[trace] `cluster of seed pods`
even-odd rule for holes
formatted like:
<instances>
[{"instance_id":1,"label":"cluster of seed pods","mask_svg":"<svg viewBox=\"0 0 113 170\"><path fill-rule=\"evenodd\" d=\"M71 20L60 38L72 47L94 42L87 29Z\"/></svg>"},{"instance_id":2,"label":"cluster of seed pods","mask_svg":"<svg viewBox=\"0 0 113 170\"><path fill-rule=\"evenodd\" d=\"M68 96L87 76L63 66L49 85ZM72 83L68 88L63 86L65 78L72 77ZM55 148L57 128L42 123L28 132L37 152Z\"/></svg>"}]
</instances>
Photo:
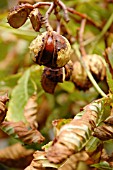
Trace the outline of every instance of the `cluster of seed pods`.
<instances>
[{"instance_id":1,"label":"cluster of seed pods","mask_svg":"<svg viewBox=\"0 0 113 170\"><path fill-rule=\"evenodd\" d=\"M45 67L43 72L42 77L41 83L44 90L49 93L54 93L55 88L58 82L63 82L65 79L66 69L65 71L65 66L69 61L70 59L71 47L67 39L61 35L54 31L47 31L39 35L38 35L36 39L33 40L30 46L30 50L32 54L33 58L32 56L34 62L40 65L44 65Z\"/></svg>"},{"instance_id":2,"label":"cluster of seed pods","mask_svg":"<svg viewBox=\"0 0 113 170\"><path fill-rule=\"evenodd\" d=\"M44 66L44 70L42 74L41 83L44 90L49 93L53 94L56 86L58 82L62 82L65 80L71 80L75 85L78 89L86 90L90 88L92 84L89 79L86 72L79 61L77 61L74 63L71 62L70 57L71 51L71 47L69 41L63 36L56 32L51 29L47 28L48 25L46 20L46 28L48 30L38 35L31 43L29 49L30 47L30 52L33 60L36 64ZM32 6L34 5L26 4L22 4L17 6L9 13L7 20L8 18L8 23L14 28L18 28L22 26L26 21L29 17L32 26L35 31L38 32L44 23L44 18L37 7ZM105 65L103 62L101 57L97 55L93 54L94 55L86 55L83 59L88 68L91 72L97 82L98 81L103 80L105 76Z\"/></svg>"},{"instance_id":3,"label":"cluster of seed pods","mask_svg":"<svg viewBox=\"0 0 113 170\"><path fill-rule=\"evenodd\" d=\"M38 35L31 43L29 49L30 47L30 53L32 54L32 58L35 63L40 65L44 65L45 66L44 70L42 74L42 78L41 83L44 90L49 93L54 93L55 88L58 82L63 82L64 79L65 81L65 75L66 71L65 66L70 60L71 47L69 41L63 36L52 30L50 30L43 32L44 33ZM33 29L38 32L41 27L43 18L38 9L39 8L33 8L33 6L29 4L23 4L16 7L11 11L10 12L8 16L8 23L14 28L18 28L22 26L26 21L29 18L31 22ZM18 19L18 23L17 21Z\"/></svg>"}]
</instances>

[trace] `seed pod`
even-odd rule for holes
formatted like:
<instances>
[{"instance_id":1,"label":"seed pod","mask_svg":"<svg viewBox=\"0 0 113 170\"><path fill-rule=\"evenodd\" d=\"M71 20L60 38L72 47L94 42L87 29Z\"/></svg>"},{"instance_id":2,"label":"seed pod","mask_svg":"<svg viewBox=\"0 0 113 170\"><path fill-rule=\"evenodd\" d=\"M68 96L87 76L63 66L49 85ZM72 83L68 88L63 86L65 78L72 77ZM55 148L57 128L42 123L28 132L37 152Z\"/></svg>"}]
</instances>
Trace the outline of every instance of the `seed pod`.
<instances>
[{"instance_id":1,"label":"seed pod","mask_svg":"<svg viewBox=\"0 0 113 170\"><path fill-rule=\"evenodd\" d=\"M18 28L22 26L26 21L30 13L33 8L30 4L22 4L24 5L20 5L16 6L12 11L11 10L7 18L8 22L9 23L11 27L16 28Z\"/></svg>"},{"instance_id":2,"label":"seed pod","mask_svg":"<svg viewBox=\"0 0 113 170\"><path fill-rule=\"evenodd\" d=\"M41 24L42 16L39 11L38 8L36 8L32 11L31 12L29 16L33 29L37 32L38 32L41 27Z\"/></svg>"},{"instance_id":3,"label":"seed pod","mask_svg":"<svg viewBox=\"0 0 113 170\"><path fill-rule=\"evenodd\" d=\"M55 69L53 69L46 67L45 68L42 75L41 84L43 88L45 91L46 92L53 94L56 86L58 82L63 82L65 78L64 66L63 68Z\"/></svg>"},{"instance_id":4,"label":"seed pod","mask_svg":"<svg viewBox=\"0 0 113 170\"><path fill-rule=\"evenodd\" d=\"M40 65L42 65L53 68L59 68L65 66L70 59L71 46L70 45L67 39L56 32L54 31L47 31L49 32L45 32L40 35L38 35L36 39L33 40L30 46L30 50L33 55L33 61Z\"/></svg>"},{"instance_id":5,"label":"seed pod","mask_svg":"<svg viewBox=\"0 0 113 170\"><path fill-rule=\"evenodd\" d=\"M97 82L101 81L105 78L106 70L105 65L101 57L101 56L94 54L90 55L86 55L83 59L86 65L90 71ZM82 66L80 62L78 61L76 61L73 66L72 76L72 80L77 88L80 89L85 90L89 89L92 85L92 84L89 79L85 70Z\"/></svg>"}]
</instances>

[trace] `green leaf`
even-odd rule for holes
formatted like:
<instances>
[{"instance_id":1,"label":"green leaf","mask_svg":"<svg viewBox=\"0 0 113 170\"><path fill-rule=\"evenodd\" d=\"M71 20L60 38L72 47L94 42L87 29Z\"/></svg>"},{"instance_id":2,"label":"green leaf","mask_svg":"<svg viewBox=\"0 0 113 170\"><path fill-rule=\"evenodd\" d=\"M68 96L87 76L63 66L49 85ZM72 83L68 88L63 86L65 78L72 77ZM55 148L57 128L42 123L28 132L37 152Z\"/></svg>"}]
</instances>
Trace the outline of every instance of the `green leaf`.
<instances>
[{"instance_id":1,"label":"green leaf","mask_svg":"<svg viewBox=\"0 0 113 170\"><path fill-rule=\"evenodd\" d=\"M7 77L6 77L0 81L0 88L6 87L10 87L10 88L14 87L17 83L18 79L21 77L21 73L16 74L12 75L11 75Z\"/></svg>"},{"instance_id":2,"label":"green leaf","mask_svg":"<svg viewBox=\"0 0 113 170\"><path fill-rule=\"evenodd\" d=\"M113 139L109 140L104 142L104 147L106 151L109 156L112 155L113 151Z\"/></svg>"},{"instance_id":3,"label":"green leaf","mask_svg":"<svg viewBox=\"0 0 113 170\"><path fill-rule=\"evenodd\" d=\"M113 70L113 43L112 46L110 49L109 51L108 49L108 58L112 68Z\"/></svg>"},{"instance_id":4,"label":"green leaf","mask_svg":"<svg viewBox=\"0 0 113 170\"><path fill-rule=\"evenodd\" d=\"M7 120L12 121L21 121L19 120L26 122L25 119L25 117L23 115L24 110L24 106L25 106L29 98L35 91L35 87L34 83L30 78L30 69L26 70L22 77L19 79L18 84L14 89L13 89L11 98L9 104L7 116L6 115Z\"/></svg>"},{"instance_id":5,"label":"green leaf","mask_svg":"<svg viewBox=\"0 0 113 170\"><path fill-rule=\"evenodd\" d=\"M113 92L113 79L108 66L107 67L107 81L109 88L111 92L112 94Z\"/></svg>"},{"instance_id":6,"label":"green leaf","mask_svg":"<svg viewBox=\"0 0 113 170\"><path fill-rule=\"evenodd\" d=\"M71 82L64 81L63 83L59 83L59 86L64 90L70 93L74 92L75 87L73 83Z\"/></svg>"},{"instance_id":7,"label":"green leaf","mask_svg":"<svg viewBox=\"0 0 113 170\"><path fill-rule=\"evenodd\" d=\"M97 164L92 165L92 167L98 168L100 170L113 170L113 167L112 169L109 165L109 162L108 164L105 160L104 162L101 162Z\"/></svg>"},{"instance_id":8,"label":"green leaf","mask_svg":"<svg viewBox=\"0 0 113 170\"><path fill-rule=\"evenodd\" d=\"M97 148L101 141L97 138L95 137L91 137L87 144L86 145L85 149L86 149L87 152L94 152Z\"/></svg>"},{"instance_id":9,"label":"green leaf","mask_svg":"<svg viewBox=\"0 0 113 170\"><path fill-rule=\"evenodd\" d=\"M2 32L3 31L12 33L18 37L23 39L26 40L30 41L34 39L37 35L37 33L33 31L27 30L21 29L23 28L18 29L14 29L12 28L8 25L3 23L4 24L0 23L0 31Z\"/></svg>"}]
</instances>

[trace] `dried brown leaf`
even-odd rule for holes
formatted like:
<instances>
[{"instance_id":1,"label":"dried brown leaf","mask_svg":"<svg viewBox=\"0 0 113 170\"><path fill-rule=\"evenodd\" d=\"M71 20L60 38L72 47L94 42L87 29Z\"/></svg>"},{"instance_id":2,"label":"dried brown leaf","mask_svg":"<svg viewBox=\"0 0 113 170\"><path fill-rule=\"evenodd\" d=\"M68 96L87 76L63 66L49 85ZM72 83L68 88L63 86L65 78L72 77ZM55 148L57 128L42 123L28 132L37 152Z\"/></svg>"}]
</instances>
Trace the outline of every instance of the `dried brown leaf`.
<instances>
[{"instance_id":1,"label":"dried brown leaf","mask_svg":"<svg viewBox=\"0 0 113 170\"><path fill-rule=\"evenodd\" d=\"M33 156L32 156L34 152L34 150L30 149L26 149L22 146L20 145L22 144L19 143L15 144L4 149L0 150L0 163L2 163L10 167L20 168L24 168L29 165L32 160Z\"/></svg>"},{"instance_id":2,"label":"dried brown leaf","mask_svg":"<svg viewBox=\"0 0 113 170\"><path fill-rule=\"evenodd\" d=\"M85 151L83 151L79 153L77 153L73 155L68 159L67 160L67 161L60 165L60 164L55 165L55 164L49 162L46 157L46 152L42 151L36 151L33 156L34 156L34 158L30 165L31 166L29 166L24 170L51 170L55 169L62 170L66 169L67 170L75 170L76 167L79 161L87 161L89 157Z\"/></svg>"},{"instance_id":3,"label":"dried brown leaf","mask_svg":"<svg viewBox=\"0 0 113 170\"><path fill-rule=\"evenodd\" d=\"M67 161L59 168L57 169L60 170L75 170L76 169L79 162L79 161L83 161L81 162L85 161L86 162L87 161L89 157L85 151L84 151L77 153L69 157L71 158L67 159Z\"/></svg>"},{"instance_id":4,"label":"dried brown leaf","mask_svg":"<svg viewBox=\"0 0 113 170\"><path fill-rule=\"evenodd\" d=\"M104 122L104 123L96 128L95 129L93 135L94 136L100 139L101 140L106 140L113 139L113 116L112 115L108 117Z\"/></svg>"},{"instance_id":5,"label":"dried brown leaf","mask_svg":"<svg viewBox=\"0 0 113 170\"><path fill-rule=\"evenodd\" d=\"M49 161L55 163L60 163L62 162L70 156L78 151L80 151L85 145L91 134L91 131L94 129L97 118L97 112L92 110L91 109L91 104L84 108L84 113L82 117L78 119L74 119L69 123L61 127L60 132L59 130L59 135L55 138L52 145L48 150L46 155Z\"/></svg>"},{"instance_id":6,"label":"dried brown leaf","mask_svg":"<svg viewBox=\"0 0 113 170\"><path fill-rule=\"evenodd\" d=\"M53 170L56 169L54 164L50 163L45 156L47 154L43 151L37 151L33 154L34 158L31 163L25 170L47 170L45 169L49 170Z\"/></svg>"},{"instance_id":7,"label":"dried brown leaf","mask_svg":"<svg viewBox=\"0 0 113 170\"><path fill-rule=\"evenodd\" d=\"M108 124L104 124L101 126L97 127L94 131L93 136L94 136L100 139L101 140L106 140L113 139L113 126L107 125Z\"/></svg>"},{"instance_id":8,"label":"dried brown leaf","mask_svg":"<svg viewBox=\"0 0 113 170\"><path fill-rule=\"evenodd\" d=\"M41 134L37 129L28 129L23 122L10 122L4 121L1 125L2 130L3 130L8 134L13 136L17 139L21 140L25 144L40 143L44 141L44 137Z\"/></svg>"},{"instance_id":9,"label":"dried brown leaf","mask_svg":"<svg viewBox=\"0 0 113 170\"><path fill-rule=\"evenodd\" d=\"M48 101L46 97L44 96L43 95L43 99L41 103L39 104L38 109L38 119L39 129L43 127L46 123L46 121L48 117L51 113L50 108L50 104L49 106Z\"/></svg>"},{"instance_id":10,"label":"dried brown leaf","mask_svg":"<svg viewBox=\"0 0 113 170\"><path fill-rule=\"evenodd\" d=\"M25 107L24 111L24 115L27 121L30 125L32 128L36 128L37 130L38 124L38 116L37 118L38 110L38 105L36 101L37 98L36 95L34 95L30 97Z\"/></svg>"}]
</instances>

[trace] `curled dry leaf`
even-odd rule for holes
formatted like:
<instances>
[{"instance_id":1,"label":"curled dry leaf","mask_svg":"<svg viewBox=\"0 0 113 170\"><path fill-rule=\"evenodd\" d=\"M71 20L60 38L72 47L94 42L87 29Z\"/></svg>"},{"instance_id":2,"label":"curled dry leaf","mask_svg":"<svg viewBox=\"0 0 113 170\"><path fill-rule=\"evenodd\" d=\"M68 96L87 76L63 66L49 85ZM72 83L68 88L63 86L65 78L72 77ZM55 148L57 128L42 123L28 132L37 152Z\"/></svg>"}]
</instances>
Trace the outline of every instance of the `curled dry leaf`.
<instances>
[{"instance_id":1,"label":"curled dry leaf","mask_svg":"<svg viewBox=\"0 0 113 170\"><path fill-rule=\"evenodd\" d=\"M28 129L23 122L8 122L4 121L1 125L1 129L7 133L7 134L12 136L17 139L22 141L25 144L30 144L28 145L35 143L40 143L44 141L44 138L38 130L34 129Z\"/></svg>"},{"instance_id":2,"label":"curled dry leaf","mask_svg":"<svg viewBox=\"0 0 113 170\"><path fill-rule=\"evenodd\" d=\"M25 170L50 170L56 169L61 170L67 169L68 170L75 170L76 166L77 168L77 163L80 161L87 161L89 157L85 151L83 151L79 153L77 153L73 155L69 158L62 164L56 164L49 162L47 158L46 157L46 152L42 151L36 151L33 156L34 156L34 158L31 163L30 166L28 166Z\"/></svg>"},{"instance_id":3,"label":"curled dry leaf","mask_svg":"<svg viewBox=\"0 0 113 170\"><path fill-rule=\"evenodd\" d=\"M7 166L15 168L24 168L29 165L33 158L33 156L34 150L30 149L26 149L22 146L20 145L22 144L18 143L16 144L15 144L4 149L0 150L0 163L2 163L6 165Z\"/></svg>"},{"instance_id":4,"label":"curled dry leaf","mask_svg":"<svg viewBox=\"0 0 113 170\"><path fill-rule=\"evenodd\" d=\"M43 151L37 151L33 154L34 158L31 163L30 166L29 166L24 170L46 170L47 167L47 170L53 170L57 168L57 165L54 164L49 162L45 156L47 154Z\"/></svg>"},{"instance_id":5,"label":"curled dry leaf","mask_svg":"<svg viewBox=\"0 0 113 170\"><path fill-rule=\"evenodd\" d=\"M61 127L60 131L59 129L59 134L54 140L52 145L48 150L46 154L46 156L50 162L56 163L60 163L62 162L70 156L75 153L81 150L86 144L86 143L91 135L91 133L95 126L98 116L98 112L97 108L101 106L98 105L98 103L93 103L84 108L84 113L82 117L78 119L78 118L73 119L71 122Z\"/></svg>"},{"instance_id":6,"label":"curled dry leaf","mask_svg":"<svg viewBox=\"0 0 113 170\"><path fill-rule=\"evenodd\" d=\"M38 116L37 118L38 110L38 104L36 100L37 99L36 95L34 95L30 97L25 107L24 111L24 115L26 119L30 126L31 127L35 129L37 129L38 125Z\"/></svg>"},{"instance_id":7,"label":"curled dry leaf","mask_svg":"<svg viewBox=\"0 0 113 170\"><path fill-rule=\"evenodd\" d=\"M6 94L2 96L0 96L0 123L3 121L6 115L7 110L6 105L6 103L9 99L7 94Z\"/></svg>"},{"instance_id":8,"label":"curled dry leaf","mask_svg":"<svg viewBox=\"0 0 113 170\"><path fill-rule=\"evenodd\" d=\"M104 122L101 126L99 126L96 128L95 129L93 135L94 136L100 139L101 140L106 140L113 139L113 116L109 116Z\"/></svg>"},{"instance_id":9,"label":"curled dry leaf","mask_svg":"<svg viewBox=\"0 0 113 170\"><path fill-rule=\"evenodd\" d=\"M84 162L85 161L86 162L87 161L89 157L88 154L84 151L77 153L71 156L70 155L70 159L69 157L65 163L64 161L64 164L57 169L59 170L75 170L76 169L78 164L80 161Z\"/></svg>"}]
</instances>

